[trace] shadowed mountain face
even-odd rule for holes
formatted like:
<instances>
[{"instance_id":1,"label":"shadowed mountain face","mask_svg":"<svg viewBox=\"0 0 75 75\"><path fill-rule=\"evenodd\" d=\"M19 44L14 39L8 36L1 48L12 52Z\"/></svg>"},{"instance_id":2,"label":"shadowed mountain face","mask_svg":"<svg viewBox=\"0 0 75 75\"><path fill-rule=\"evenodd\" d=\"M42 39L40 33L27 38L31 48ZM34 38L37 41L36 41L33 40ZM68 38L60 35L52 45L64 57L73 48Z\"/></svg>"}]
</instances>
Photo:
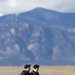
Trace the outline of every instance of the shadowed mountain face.
<instances>
[{"instance_id":1,"label":"shadowed mountain face","mask_svg":"<svg viewBox=\"0 0 75 75\"><path fill-rule=\"evenodd\" d=\"M16 15L15 14L11 15L7 15L0 17L0 65L24 65L26 63L37 63L41 65L75 65L75 13L61 13L54 11L41 8L37 8L28 12L23 13Z\"/></svg>"}]
</instances>

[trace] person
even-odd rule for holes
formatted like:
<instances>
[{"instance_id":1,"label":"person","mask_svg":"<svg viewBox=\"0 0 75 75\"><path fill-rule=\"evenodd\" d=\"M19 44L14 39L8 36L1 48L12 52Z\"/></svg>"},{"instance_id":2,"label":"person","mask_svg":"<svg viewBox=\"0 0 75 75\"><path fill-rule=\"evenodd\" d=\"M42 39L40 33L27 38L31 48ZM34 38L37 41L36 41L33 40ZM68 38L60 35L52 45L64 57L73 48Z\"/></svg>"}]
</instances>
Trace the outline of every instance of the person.
<instances>
[{"instance_id":1,"label":"person","mask_svg":"<svg viewBox=\"0 0 75 75\"><path fill-rule=\"evenodd\" d=\"M30 66L32 65L29 64L27 64L23 67L26 69L22 71L20 75L30 75Z\"/></svg>"},{"instance_id":2,"label":"person","mask_svg":"<svg viewBox=\"0 0 75 75\"><path fill-rule=\"evenodd\" d=\"M39 65L35 64L33 67L33 71L29 74L32 75L39 75L39 71L38 73L39 69Z\"/></svg>"}]
</instances>

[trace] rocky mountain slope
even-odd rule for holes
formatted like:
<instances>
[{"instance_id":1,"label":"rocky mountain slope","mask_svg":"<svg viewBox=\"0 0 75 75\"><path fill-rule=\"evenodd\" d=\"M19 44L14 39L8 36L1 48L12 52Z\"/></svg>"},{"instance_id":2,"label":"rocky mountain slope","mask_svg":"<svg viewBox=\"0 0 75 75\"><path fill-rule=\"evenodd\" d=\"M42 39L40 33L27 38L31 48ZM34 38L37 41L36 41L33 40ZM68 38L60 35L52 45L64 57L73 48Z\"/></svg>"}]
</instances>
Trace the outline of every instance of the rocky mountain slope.
<instances>
[{"instance_id":1,"label":"rocky mountain slope","mask_svg":"<svg viewBox=\"0 0 75 75\"><path fill-rule=\"evenodd\" d=\"M75 65L75 13L62 13L51 10L49 10L42 8L36 8L32 10L27 12L21 13L16 15L16 14L7 15L0 17L0 65L24 65L26 63L33 63L31 64L37 63L41 65Z\"/></svg>"}]
</instances>

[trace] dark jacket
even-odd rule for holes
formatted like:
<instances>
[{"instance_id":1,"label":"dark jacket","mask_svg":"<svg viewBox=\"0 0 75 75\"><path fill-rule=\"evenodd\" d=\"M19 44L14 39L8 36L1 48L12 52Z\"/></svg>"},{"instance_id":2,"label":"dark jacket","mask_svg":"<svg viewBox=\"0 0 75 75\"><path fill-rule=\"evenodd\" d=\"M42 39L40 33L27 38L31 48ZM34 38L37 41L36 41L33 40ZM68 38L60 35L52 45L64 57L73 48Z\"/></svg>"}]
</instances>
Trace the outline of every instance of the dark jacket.
<instances>
[{"instance_id":1,"label":"dark jacket","mask_svg":"<svg viewBox=\"0 0 75 75\"><path fill-rule=\"evenodd\" d=\"M32 71L30 74L31 75L39 75L39 72Z\"/></svg>"},{"instance_id":2,"label":"dark jacket","mask_svg":"<svg viewBox=\"0 0 75 75\"><path fill-rule=\"evenodd\" d=\"M24 71L26 70L22 71L20 75L30 75L29 71Z\"/></svg>"}]
</instances>

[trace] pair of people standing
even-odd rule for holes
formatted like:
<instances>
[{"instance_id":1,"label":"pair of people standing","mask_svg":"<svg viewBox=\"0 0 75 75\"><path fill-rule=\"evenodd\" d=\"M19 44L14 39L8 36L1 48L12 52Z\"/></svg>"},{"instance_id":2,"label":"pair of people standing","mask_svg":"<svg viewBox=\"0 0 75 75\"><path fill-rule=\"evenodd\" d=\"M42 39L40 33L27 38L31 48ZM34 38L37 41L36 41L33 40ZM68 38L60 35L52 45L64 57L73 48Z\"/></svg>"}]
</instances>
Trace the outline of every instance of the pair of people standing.
<instances>
[{"instance_id":1,"label":"pair of people standing","mask_svg":"<svg viewBox=\"0 0 75 75\"><path fill-rule=\"evenodd\" d=\"M30 69L31 65L29 64L28 64L23 67L26 69L21 72L21 75L39 75L38 69L39 71L39 65L35 64L33 67L33 71L30 73Z\"/></svg>"}]
</instances>

